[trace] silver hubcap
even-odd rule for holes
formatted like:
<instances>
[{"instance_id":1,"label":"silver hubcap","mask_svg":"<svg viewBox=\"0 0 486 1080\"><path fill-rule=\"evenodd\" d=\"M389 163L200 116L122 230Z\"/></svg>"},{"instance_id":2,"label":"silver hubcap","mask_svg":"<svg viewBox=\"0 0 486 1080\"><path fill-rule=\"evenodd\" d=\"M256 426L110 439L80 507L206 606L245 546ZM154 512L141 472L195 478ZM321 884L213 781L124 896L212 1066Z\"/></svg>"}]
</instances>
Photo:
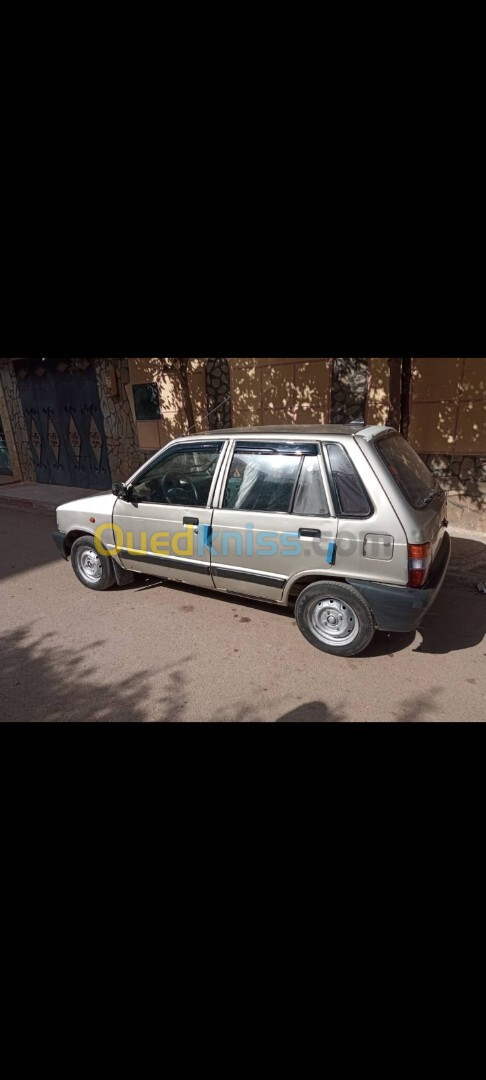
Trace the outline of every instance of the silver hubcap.
<instances>
[{"instance_id":1,"label":"silver hubcap","mask_svg":"<svg viewBox=\"0 0 486 1080\"><path fill-rule=\"evenodd\" d=\"M346 647L354 641L360 632L360 624L357 614L348 604L333 598L323 598L315 603L310 613L309 618L312 630L320 640L327 644L337 647Z\"/></svg>"},{"instance_id":2,"label":"silver hubcap","mask_svg":"<svg viewBox=\"0 0 486 1080\"><path fill-rule=\"evenodd\" d=\"M100 582L102 575L102 565L99 557L93 549L87 548L82 551L79 557L78 564L81 572L85 579L91 583Z\"/></svg>"}]
</instances>

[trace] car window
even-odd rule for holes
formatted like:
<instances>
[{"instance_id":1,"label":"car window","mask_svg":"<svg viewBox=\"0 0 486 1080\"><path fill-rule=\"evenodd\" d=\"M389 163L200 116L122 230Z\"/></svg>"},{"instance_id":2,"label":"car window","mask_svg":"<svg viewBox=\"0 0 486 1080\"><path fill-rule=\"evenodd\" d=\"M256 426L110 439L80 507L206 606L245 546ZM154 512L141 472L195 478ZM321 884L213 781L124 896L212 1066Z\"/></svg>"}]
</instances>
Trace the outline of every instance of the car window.
<instances>
[{"instance_id":1,"label":"car window","mask_svg":"<svg viewBox=\"0 0 486 1080\"><path fill-rule=\"evenodd\" d=\"M346 451L340 444L330 443L327 448L339 514L344 517L368 517L373 510L360 478Z\"/></svg>"},{"instance_id":2,"label":"car window","mask_svg":"<svg viewBox=\"0 0 486 1080\"><path fill-rule=\"evenodd\" d=\"M195 448L188 450L181 448L159 459L151 465L132 487L132 497L135 502L204 507L208 504L210 492L222 444L218 444L213 447Z\"/></svg>"},{"instance_id":3,"label":"car window","mask_svg":"<svg viewBox=\"0 0 486 1080\"><path fill-rule=\"evenodd\" d=\"M390 473L412 507L416 509L422 509L430 502L438 487L437 482L425 464L402 436L394 433L379 439L375 444Z\"/></svg>"},{"instance_id":4,"label":"car window","mask_svg":"<svg viewBox=\"0 0 486 1080\"><path fill-rule=\"evenodd\" d=\"M305 516L329 516L329 508L326 496L322 474L318 457L306 457L303 461L294 502L293 513Z\"/></svg>"},{"instance_id":5,"label":"car window","mask_svg":"<svg viewBox=\"0 0 486 1080\"><path fill-rule=\"evenodd\" d=\"M292 453L275 453L271 451L235 451L226 487L224 499L224 508L249 511L261 511L289 513L302 461L302 457Z\"/></svg>"}]
</instances>

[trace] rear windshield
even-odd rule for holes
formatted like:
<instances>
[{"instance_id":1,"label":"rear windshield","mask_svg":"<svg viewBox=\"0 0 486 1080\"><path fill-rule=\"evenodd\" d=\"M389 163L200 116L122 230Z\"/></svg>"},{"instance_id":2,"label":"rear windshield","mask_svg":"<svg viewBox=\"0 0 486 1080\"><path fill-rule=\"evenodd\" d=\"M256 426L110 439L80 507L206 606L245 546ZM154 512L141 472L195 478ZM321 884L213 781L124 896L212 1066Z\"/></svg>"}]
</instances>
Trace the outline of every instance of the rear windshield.
<instances>
[{"instance_id":1,"label":"rear windshield","mask_svg":"<svg viewBox=\"0 0 486 1080\"><path fill-rule=\"evenodd\" d=\"M379 439L375 444L389 471L412 507L416 509L424 509L432 499L437 490L437 483L433 475L407 441L400 434L392 434Z\"/></svg>"}]
</instances>

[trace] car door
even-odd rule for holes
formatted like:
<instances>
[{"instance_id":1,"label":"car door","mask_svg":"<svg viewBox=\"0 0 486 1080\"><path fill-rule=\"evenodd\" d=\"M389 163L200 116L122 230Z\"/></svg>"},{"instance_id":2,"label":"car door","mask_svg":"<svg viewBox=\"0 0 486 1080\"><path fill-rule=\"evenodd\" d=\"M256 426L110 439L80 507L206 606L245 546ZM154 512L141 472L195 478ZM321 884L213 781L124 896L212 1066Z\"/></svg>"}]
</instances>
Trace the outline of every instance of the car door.
<instances>
[{"instance_id":1,"label":"car door","mask_svg":"<svg viewBox=\"0 0 486 1080\"><path fill-rule=\"evenodd\" d=\"M226 444L224 439L181 443L172 445L148 465L135 479L129 490L129 501L119 499L115 505L113 519L115 536L121 562L126 568L205 587L212 588L209 546L205 543L212 520L211 497L216 485L220 466Z\"/></svg>"},{"instance_id":2,"label":"car door","mask_svg":"<svg viewBox=\"0 0 486 1080\"><path fill-rule=\"evenodd\" d=\"M280 601L288 581L302 572L310 574L331 567L335 556L337 528L320 443L251 441L237 440L228 455L212 524L211 551L211 571L216 589L257 597L269 601Z\"/></svg>"}]
</instances>

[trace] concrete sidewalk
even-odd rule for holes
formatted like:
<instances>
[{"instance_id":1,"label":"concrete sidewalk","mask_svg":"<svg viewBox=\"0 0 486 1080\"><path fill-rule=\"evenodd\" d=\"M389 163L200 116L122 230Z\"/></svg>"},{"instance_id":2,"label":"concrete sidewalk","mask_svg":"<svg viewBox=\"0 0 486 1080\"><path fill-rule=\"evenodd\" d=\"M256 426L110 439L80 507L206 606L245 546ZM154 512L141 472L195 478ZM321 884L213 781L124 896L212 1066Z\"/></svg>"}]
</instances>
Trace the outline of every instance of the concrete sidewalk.
<instances>
[{"instance_id":1,"label":"concrete sidewalk","mask_svg":"<svg viewBox=\"0 0 486 1080\"><path fill-rule=\"evenodd\" d=\"M456 528L471 534L477 534L486 533L486 500L474 500L470 498L453 495L449 495L448 500L448 517L450 524Z\"/></svg>"},{"instance_id":2,"label":"concrete sidewalk","mask_svg":"<svg viewBox=\"0 0 486 1080\"><path fill-rule=\"evenodd\" d=\"M54 511L62 504L90 496L100 495L104 493L98 490L73 487L22 482L2 485L0 489L0 506L10 506L20 509L24 508L50 511Z\"/></svg>"}]
</instances>

